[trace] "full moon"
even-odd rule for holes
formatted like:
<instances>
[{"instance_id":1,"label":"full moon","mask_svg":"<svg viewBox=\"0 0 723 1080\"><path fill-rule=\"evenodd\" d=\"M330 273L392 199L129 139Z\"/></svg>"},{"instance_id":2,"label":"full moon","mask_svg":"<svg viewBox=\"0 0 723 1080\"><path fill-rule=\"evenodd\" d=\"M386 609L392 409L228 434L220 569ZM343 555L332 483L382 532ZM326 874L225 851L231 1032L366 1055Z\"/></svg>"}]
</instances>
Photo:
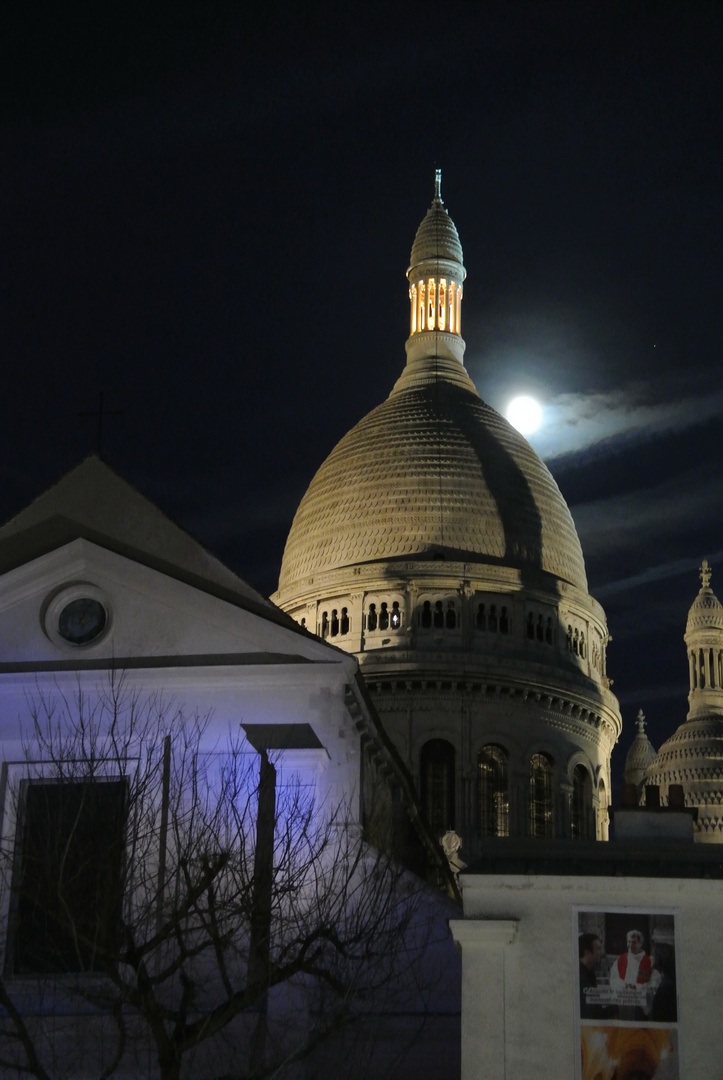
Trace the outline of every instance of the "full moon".
<instances>
[{"instance_id":1,"label":"full moon","mask_svg":"<svg viewBox=\"0 0 723 1080\"><path fill-rule=\"evenodd\" d=\"M527 396L521 396L512 400L507 409L506 415L509 422L523 435L531 434L537 430L540 425L542 417L542 411L540 405L533 399Z\"/></svg>"}]
</instances>

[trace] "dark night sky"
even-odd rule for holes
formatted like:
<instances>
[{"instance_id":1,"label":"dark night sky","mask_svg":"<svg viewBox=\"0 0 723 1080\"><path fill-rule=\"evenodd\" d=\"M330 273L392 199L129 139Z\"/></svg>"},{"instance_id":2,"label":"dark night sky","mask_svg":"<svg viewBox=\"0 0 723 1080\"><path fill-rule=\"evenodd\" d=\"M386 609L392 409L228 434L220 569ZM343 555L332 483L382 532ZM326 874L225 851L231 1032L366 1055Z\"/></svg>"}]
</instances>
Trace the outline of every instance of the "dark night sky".
<instances>
[{"instance_id":1,"label":"dark night sky","mask_svg":"<svg viewBox=\"0 0 723 1080\"><path fill-rule=\"evenodd\" d=\"M713 585L723 597L723 228L723 9L718 3L552 3L271 6L249 18L235 5L123 6L7 5L0 16L3 79L0 191L1 320L5 379L0 401L1 517L9 517L94 447L94 420L78 414L95 408L102 390L108 410L103 457L263 592L274 590L286 532L309 479L340 436L388 393L403 364L409 316L405 270L414 233L432 197L434 164L443 166L443 196L460 232L468 271L463 316L467 365L483 398L502 410L513 392L534 392L545 406L545 425L531 441L548 463L572 508L585 553L591 591L603 602L614 639L608 662L624 716L623 753L633 736L635 712L643 706L656 747L686 715L687 667L682 637L703 554L714 563Z\"/></svg>"}]
</instances>

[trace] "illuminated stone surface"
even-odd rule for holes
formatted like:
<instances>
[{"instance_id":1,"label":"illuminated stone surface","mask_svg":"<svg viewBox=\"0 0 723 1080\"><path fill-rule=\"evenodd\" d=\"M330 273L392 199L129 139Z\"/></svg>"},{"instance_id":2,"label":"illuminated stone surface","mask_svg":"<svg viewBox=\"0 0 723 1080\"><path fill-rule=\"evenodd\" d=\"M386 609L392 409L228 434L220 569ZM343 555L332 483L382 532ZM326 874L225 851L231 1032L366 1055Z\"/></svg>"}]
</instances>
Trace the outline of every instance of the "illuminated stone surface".
<instances>
[{"instance_id":1,"label":"illuminated stone surface","mask_svg":"<svg viewBox=\"0 0 723 1080\"><path fill-rule=\"evenodd\" d=\"M661 747L645 774L646 783L659 785L662 803L666 803L670 784L683 786L686 806L698 808L695 840L707 843L723 843L723 607L710 586L711 570L705 559L700 572L702 586L689 611L685 636L688 653L690 686L688 718Z\"/></svg>"},{"instance_id":2,"label":"illuminated stone surface","mask_svg":"<svg viewBox=\"0 0 723 1080\"><path fill-rule=\"evenodd\" d=\"M622 724L604 667L608 634L603 610L588 593L583 556L571 514L550 472L521 434L481 399L464 366L459 311L440 307L440 297L460 296L465 271L458 233L441 200L438 177L433 203L416 234L409 269L411 315L406 364L389 397L344 436L314 476L296 514L287 541L275 602L310 630L357 656L378 712L423 794L420 758L429 740L444 740L454 751L453 820L437 821L441 834L453 826L464 838L463 858L474 857L482 827L478 803L478 754L489 743L502 747L508 761L509 803L506 812L510 834L523 835L530 826L528 796L532 755L546 754L553 763L554 778L548 826L556 836L576 834L571 820L575 766L583 766L587 786L584 834L605 838L610 787L610 754ZM444 320L446 330L428 329Z\"/></svg>"}]
</instances>

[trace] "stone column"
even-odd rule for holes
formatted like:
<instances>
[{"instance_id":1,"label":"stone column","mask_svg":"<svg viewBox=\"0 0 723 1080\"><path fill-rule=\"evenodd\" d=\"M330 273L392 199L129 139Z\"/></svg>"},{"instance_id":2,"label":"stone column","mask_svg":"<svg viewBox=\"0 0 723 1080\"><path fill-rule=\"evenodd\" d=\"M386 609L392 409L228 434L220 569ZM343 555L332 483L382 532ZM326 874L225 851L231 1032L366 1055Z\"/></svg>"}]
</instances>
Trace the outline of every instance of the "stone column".
<instances>
[{"instance_id":1,"label":"stone column","mask_svg":"<svg viewBox=\"0 0 723 1080\"><path fill-rule=\"evenodd\" d=\"M505 951L515 938L518 924L517 920L450 920L450 929L462 956L461 1080L506 1080L505 999Z\"/></svg>"}]
</instances>

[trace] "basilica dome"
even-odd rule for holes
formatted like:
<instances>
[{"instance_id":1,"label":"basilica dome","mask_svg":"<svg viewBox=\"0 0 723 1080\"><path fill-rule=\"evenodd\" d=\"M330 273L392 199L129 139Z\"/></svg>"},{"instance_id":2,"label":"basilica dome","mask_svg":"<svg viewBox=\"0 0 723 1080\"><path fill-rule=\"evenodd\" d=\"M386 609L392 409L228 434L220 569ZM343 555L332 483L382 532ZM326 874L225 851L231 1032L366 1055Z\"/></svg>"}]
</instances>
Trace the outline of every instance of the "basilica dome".
<instances>
[{"instance_id":1,"label":"basilica dome","mask_svg":"<svg viewBox=\"0 0 723 1080\"><path fill-rule=\"evenodd\" d=\"M406 361L388 397L347 432L319 468L299 506L288 537L274 601L303 626L358 657L361 672L382 724L417 786L427 819L440 836L453 827L464 837L466 857L475 858L483 835L605 837L610 786L609 754L622 726L606 669L607 628L603 609L589 594L580 543L568 507L550 472L523 436L480 397L465 367L461 321L466 272L458 232L442 201L437 172L434 198L414 237L407 275L410 319Z\"/></svg>"},{"instance_id":2,"label":"basilica dome","mask_svg":"<svg viewBox=\"0 0 723 1080\"><path fill-rule=\"evenodd\" d=\"M337 445L314 477L299 507L288 538L280 578L280 591L319 572L372 560L423 557L485 562L544 571L586 590L586 578L582 552L570 512L550 472L524 438L480 398L461 368L456 382L446 378L401 378L389 398L360 421Z\"/></svg>"},{"instance_id":3,"label":"basilica dome","mask_svg":"<svg viewBox=\"0 0 723 1080\"><path fill-rule=\"evenodd\" d=\"M407 344L407 365L387 400L373 410L343 437L315 475L298 509L286 545L279 581L279 595L318 574L371 561L412 558L479 562L545 572L586 591L587 585L582 551L569 510L551 474L523 436L481 399L463 364L464 343L460 334L461 303L465 271L459 235L438 191L417 231L410 255L411 336Z\"/></svg>"}]
</instances>

